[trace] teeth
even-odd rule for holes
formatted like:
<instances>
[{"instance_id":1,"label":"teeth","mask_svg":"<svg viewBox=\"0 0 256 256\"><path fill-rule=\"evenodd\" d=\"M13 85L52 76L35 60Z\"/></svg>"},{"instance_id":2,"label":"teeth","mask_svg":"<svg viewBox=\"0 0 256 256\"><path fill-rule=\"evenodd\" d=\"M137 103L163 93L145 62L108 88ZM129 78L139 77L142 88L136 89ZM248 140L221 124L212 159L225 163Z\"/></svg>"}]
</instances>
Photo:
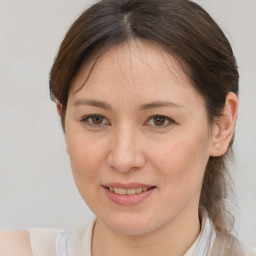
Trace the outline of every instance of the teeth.
<instances>
[{"instance_id":1,"label":"teeth","mask_svg":"<svg viewBox=\"0 0 256 256\"><path fill-rule=\"evenodd\" d=\"M127 194L126 193L126 189L120 188L118 190L118 194L123 195Z\"/></svg>"},{"instance_id":2,"label":"teeth","mask_svg":"<svg viewBox=\"0 0 256 256\"><path fill-rule=\"evenodd\" d=\"M117 188L109 187L109 189L112 193L113 192L117 194L124 195L133 195L147 191L150 188L135 188L131 189Z\"/></svg>"},{"instance_id":3,"label":"teeth","mask_svg":"<svg viewBox=\"0 0 256 256\"><path fill-rule=\"evenodd\" d=\"M134 195L136 193L136 189L128 189L126 190L128 195Z\"/></svg>"},{"instance_id":4,"label":"teeth","mask_svg":"<svg viewBox=\"0 0 256 256\"><path fill-rule=\"evenodd\" d=\"M136 188L136 193L140 193L144 190L142 188Z\"/></svg>"}]
</instances>

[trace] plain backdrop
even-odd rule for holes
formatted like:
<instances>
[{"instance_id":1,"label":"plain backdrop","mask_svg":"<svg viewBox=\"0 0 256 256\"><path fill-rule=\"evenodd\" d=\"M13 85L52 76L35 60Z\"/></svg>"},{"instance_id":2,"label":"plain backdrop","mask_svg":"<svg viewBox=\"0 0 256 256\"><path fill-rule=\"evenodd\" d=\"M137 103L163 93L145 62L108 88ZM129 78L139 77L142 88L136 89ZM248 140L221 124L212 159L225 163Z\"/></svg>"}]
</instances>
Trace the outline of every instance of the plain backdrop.
<instances>
[{"instance_id":1,"label":"plain backdrop","mask_svg":"<svg viewBox=\"0 0 256 256\"><path fill-rule=\"evenodd\" d=\"M88 222L93 215L80 197L74 183L64 142L64 138L54 104L49 100L48 81L48 75L59 45L66 31L74 20L81 12L94 1L83 0L0 0L0 228L9 228L22 229L35 226L71 229ZM234 211L237 217L236 232L241 240L256 247L256 95L256 0L201 0L196 2L200 3L213 17L224 31L231 43L238 62L240 74L240 110L236 128L235 151L236 161L230 164L230 170L236 185L238 211Z\"/></svg>"}]
</instances>

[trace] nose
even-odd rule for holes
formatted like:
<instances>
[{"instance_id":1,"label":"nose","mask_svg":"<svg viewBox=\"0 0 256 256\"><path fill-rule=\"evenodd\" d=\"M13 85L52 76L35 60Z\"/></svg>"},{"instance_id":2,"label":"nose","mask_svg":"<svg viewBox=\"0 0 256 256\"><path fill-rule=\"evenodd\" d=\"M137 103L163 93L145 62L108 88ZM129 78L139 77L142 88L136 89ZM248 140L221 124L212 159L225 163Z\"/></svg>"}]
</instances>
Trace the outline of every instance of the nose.
<instances>
[{"instance_id":1,"label":"nose","mask_svg":"<svg viewBox=\"0 0 256 256\"><path fill-rule=\"evenodd\" d=\"M145 158L143 152L139 149L141 145L140 145L138 136L136 136L136 131L127 127L122 128L124 129L120 129L113 135L110 147L110 151L108 157L108 163L111 167L120 172L128 172L131 170L136 170L143 167L145 163Z\"/></svg>"}]
</instances>

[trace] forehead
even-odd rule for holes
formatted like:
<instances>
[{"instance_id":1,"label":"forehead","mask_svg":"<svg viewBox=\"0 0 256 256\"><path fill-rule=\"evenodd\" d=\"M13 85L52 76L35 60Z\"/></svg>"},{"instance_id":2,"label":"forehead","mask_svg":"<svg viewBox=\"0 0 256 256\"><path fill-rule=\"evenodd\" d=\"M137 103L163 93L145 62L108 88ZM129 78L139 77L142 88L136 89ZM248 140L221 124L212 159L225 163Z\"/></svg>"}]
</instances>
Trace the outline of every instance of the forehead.
<instances>
[{"instance_id":1,"label":"forehead","mask_svg":"<svg viewBox=\"0 0 256 256\"><path fill-rule=\"evenodd\" d=\"M191 84L187 77L178 64L177 60L159 46L149 41L137 40L134 40L112 47L95 62L93 60L83 65L75 78L71 88L70 94L78 98L82 93L102 95L111 97L111 93L120 91L122 95L131 95L131 89L134 96L143 94L145 98L155 96L161 92L165 94L168 90L168 96L177 97L179 93L189 98L193 94L199 99L200 97Z\"/></svg>"}]
</instances>

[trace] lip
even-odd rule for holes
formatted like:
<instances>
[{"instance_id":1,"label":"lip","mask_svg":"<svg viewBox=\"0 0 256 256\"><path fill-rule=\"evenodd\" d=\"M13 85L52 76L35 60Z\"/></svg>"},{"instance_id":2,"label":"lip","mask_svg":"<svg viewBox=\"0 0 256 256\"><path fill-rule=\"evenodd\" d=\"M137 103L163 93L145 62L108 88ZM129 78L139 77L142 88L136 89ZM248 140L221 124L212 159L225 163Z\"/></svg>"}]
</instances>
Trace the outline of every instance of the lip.
<instances>
[{"instance_id":1,"label":"lip","mask_svg":"<svg viewBox=\"0 0 256 256\"><path fill-rule=\"evenodd\" d=\"M153 185L144 184L138 183L129 183L125 184L121 183L116 183L116 182L114 183L107 183L102 186L107 187L111 187L122 188L126 189L141 188L147 188L156 187Z\"/></svg>"},{"instance_id":2,"label":"lip","mask_svg":"<svg viewBox=\"0 0 256 256\"><path fill-rule=\"evenodd\" d=\"M113 202L118 205L123 206L135 206L141 204L152 195L156 188L156 186L149 185L145 184L135 183L124 184L120 183L108 183L102 186L108 198ZM108 188L108 187L112 187L128 189L139 188L151 188L148 190L137 194L131 195L122 195L111 192Z\"/></svg>"}]
</instances>

